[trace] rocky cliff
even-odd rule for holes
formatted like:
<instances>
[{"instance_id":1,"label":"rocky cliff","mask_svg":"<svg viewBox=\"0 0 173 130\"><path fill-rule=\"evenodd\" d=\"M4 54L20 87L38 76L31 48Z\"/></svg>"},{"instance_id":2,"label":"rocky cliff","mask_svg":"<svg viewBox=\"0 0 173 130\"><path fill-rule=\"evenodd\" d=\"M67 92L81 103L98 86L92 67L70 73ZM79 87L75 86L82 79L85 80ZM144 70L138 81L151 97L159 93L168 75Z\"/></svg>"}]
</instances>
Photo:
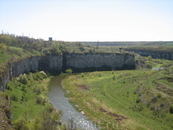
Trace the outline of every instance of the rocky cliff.
<instances>
[{"instance_id":1,"label":"rocky cliff","mask_svg":"<svg viewBox=\"0 0 173 130\"><path fill-rule=\"evenodd\" d=\"M0 91L4 91L5 89L6 84L7 86L8 81L12 79L12 77L16 77L24 73L33 72L37 70L61 70L62 66L62 55L51 55L47 56L40 56L32 57L25 59L20 60L15 62L9 62L4 69L4 73L1 74L0 81Z\"/></svg>"},{"instance_id":2,"label":"rocky cliff","mask_svg":"<svg viewBox=\"0 0 173 130\"><path fill-rule=\"evenodd\" d=\"M95 54L87 53L85 54L65 54L66 63L65 65L66 69L70 68L75 69L92 69L90 68L96 69L103 68L104 70L107 69L111 70L114 69L133 69L135 68L134 57L135 56L127 54L111 53L97 53Z\"/></svg>"},{"instance_id":3,"label":"rocky cliff","mask_svg":"<svg viewBox=\"0 0 173 130\"><path fill-rule=\"evenodd\" d=\"M45 56L40 56L32 57L13 62L9 62L4 68L4 72L0 74L1 75L0 80L0 91L4 91L8 81L12 79L12 77L16 77L24 73L33 72L37 70L52 70L59 71L64 70L69 68L74 69L85 69L85 68L90 70L91 68L94 70L98 70L96 69L102 68L102 70L123 69L134 69L135 67L134 56L129 54L117 53L99 53L93 54L89 53L85 54L79 54L74 53L74 54L53 55Z\"/></svg>"}]
</instances>

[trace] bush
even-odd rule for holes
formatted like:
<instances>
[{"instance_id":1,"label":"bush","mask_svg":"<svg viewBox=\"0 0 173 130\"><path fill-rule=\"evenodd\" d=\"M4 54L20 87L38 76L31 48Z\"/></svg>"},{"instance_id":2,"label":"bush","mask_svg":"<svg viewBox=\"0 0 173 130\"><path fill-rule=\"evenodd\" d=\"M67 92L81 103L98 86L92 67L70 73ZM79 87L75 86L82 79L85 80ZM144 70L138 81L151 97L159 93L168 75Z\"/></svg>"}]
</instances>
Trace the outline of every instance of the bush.
<instances>
[{"instance_id":1,"label":"bush","mask_svg":"<svg viewBox=\"0 0 173 130\"><path fill-rule=\"evenodd\" d=\"M44 99L41 97L37 96L36 99L36 104L40 104L44 105L46 103L45 99Z\"/></svg>"},{"instance_id":2,"label":"bush","mask_svg":"<svg viewBox=\"0 0 173 130\"><path fill-rule=\"evenodd\" d=\"M34 80L42 80L44 78L42 74L38 73L37 73L33 75Z\"/></svg>"},{"instance_id":3,"label":"bush","mask_svg":"<svg viewBox=\"0 0 173 130\"><path fill-rule=\"evenodd\" d=\"M102 76L100 72L98 75L98 77L101 77Z\"/></svg>"},{"instance_id":4,"label":"bush","mask_svg":"<svg viewBox=\"0 0 173 130\"><path fill-rule=\"evenodd\" d=\"M26 120L22 118L21 118L17 120L13 123L15 129L18 130L29 130L29 128L28 128Z\"/></svg>"},{"instance_id":5,"label":"bush","mask_svg":"<svg viewBox=\"0 0 173 130\"><path fill-rule=\"evenodd\" d=\"M12 84L9 84L9 82L6 88L7 89L11 91L12 91L12 86L13 88Z\"/></svg>"},{"instance_id":6,"label":"bush","mask_svg":"<svg viewBox=\"0 0 173 130\"><path fill-rule=\"evenodd\" d=\"M146 68L151 69L152 67L153 66L149 63L147 63L146 66Z\"/></svg>"},{"instance_id":7,"label":"bush","mask_svg":"<svg viewBox=\"0 0 173 130\"><path fill-rule=\"evenodd\" d=\"M115 74L113 77L113 80L115 80L116 76L115 78Z\"/></svg>"},{"instance_id":8,"label":"bush","mask_svg":"<svg viewBox=\"0 0 173 130\"><path fill-rule=\"evenodd\" d=\"M18 100L17 96L15 95L11 95L10 98L11 100L16 101Z\"/></svg>"},{"instance_id":9,"label":"bush","mask_svg":"<svg viewBox=\"0 0 173 130\"><path fill-rule=\"evenodd\" d=\"M74 71L71 69L67 69L65 72L69 74L70 74Z\"/></svg>"},{"instance_id":10,"label":"bush","mask_svg":"<svg viewBox=\"0 0 173 130\"><path fill-rule=\"evenodd\" d=\"M161 93L158 93L157 97L160 98L162 97Z\"/></svg>"},{"instance_id":11,"label":"bush","mask_svg":"<svg viewBox=\"0 0 173 130\"><path fill-rule=\"evenodd\" d=\"M54 109L55 108L51 105L50 105L47 107L47 111L50 113L52 113Z\"/></svg>"},{"instance_id":12,"label":"bush","mask_svg":"<svg viewBox=\"0 0 173 130\"><path fill-rule=\"evenodd\" d=\"M34 93L38 95L41 94L41 88L36 85L37 86L34 86L32 90L33 92Z\"/></svg>"},{"instance_id":13,"label":"bush","mask_svg":"<svg viewBox=\"0 0 173 130\"><path fill-rule=\"evenodd\" d=\"M173 104L171 105L170 106L170 113L173 114Z\"/></svg>"},{"instance_id":14,"label":"bush","mask_svg":"<svg viewBox=\"0 0 173 130\"><path fill-rule=\"evenodd\" d=\"M23 84L27 84L28 82L28 80L26 76L22 76L20 79L20 82Z\"/></svg>"},{"instance_id":15,"label":"bush","mask_svg":"<svg viewBox=\"0 0 173 130\"><path fill-rule=\"evenodd\" d=\"M136 103L139 103L140 101L140 99L138 99L137 98Z\"/></svg>"}]
</instances>

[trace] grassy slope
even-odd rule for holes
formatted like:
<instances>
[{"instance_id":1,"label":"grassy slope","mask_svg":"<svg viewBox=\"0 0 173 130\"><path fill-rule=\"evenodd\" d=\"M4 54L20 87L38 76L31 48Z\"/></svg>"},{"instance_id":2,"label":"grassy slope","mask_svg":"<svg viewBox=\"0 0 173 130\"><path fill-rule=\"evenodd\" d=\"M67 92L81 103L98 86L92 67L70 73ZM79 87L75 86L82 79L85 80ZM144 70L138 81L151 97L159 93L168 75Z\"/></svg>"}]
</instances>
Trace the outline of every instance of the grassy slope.
<instances>
[{"instance_id":1,"label":"grassy slope","mask_svg":"<svg viewBox=\"0 0 173 130\"><path fill-rule=\"evenodd\" d=\"M13 59L13 60L17 59L21 58L19 59L25 58L31 56L41 55L40 54L40 52L34 51L30 52L26 51L22 48L16 47L10 47L10 46L6 48L8 49L4 51L0 50L0 64L2 64Z\"/></svg>"},{"instance_id":2,"label":"grassy slope","mask_svg":"<svg viewBox=\"0 0 173 130\"><path fill-rule=\"evenodd\" d=\"M80 108L76 108L76 109L84 111L87 116L92 120L100 125L104 129L113 129L118 128L134 130L149 129L154 130L158 130L169 129L173 128L172 122L173 118L173 114L170 114L169 109L170 105L173 104L173 98L172 100L173 92L173 81L169 82L166 77L171 77L172 71L173 73L173 68L170 68L171 75L167 70L156 71L148 70L116 71L108 72L100 72L84 73L76 76L72 76L67 79L63 82L65 89L71 92L66 94L72 104L78 104ZM107 112L112 112L113 113L121 115L128 118L120 121L119 122L117 117L114 117L107 114ZM103 108L106 112L102 112L98 109ZM160 88L161 89L155 89Z\"/></svg>"},{"instance_id":3,"label":"grassy slope","mask_svg":"<svg viewBox=\"0 0 173 130\"><path fill-rule=\"evenodd\" d=\"M30 73L29 75L19 76L21 77L16 78L12 81L9 82L7 88L6 92L7 94L10 98L10 103L12 108L13 118L12 117L13 124L15 129L19 129L19 127L26 130L29 129L36 130L44 128L47 129L47 127L51 129L55 129L56 120L60 120L58 115L55 111L52 105L48 102L48 98L47 95L49 91L49 84L50 78L45 78L45 75L43 75L38 72L39 73L34 74Z\"/></svg>"}]
</instances>

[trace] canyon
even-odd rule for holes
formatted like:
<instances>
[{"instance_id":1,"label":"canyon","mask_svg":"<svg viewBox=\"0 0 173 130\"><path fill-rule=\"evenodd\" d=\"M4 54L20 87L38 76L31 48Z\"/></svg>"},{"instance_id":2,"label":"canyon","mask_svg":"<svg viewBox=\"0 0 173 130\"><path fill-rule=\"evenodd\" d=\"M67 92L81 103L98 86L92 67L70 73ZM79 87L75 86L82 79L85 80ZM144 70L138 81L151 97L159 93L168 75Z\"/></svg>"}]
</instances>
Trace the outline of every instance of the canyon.
<instances>
[{"instance_id":1,"label":"canyon","mask_svg":"<svg viewBox=\"0 0 173 130\"><path fill-rule=\"evenodd\" d=\"M85 54L77 53L65 53L63 54L54 55L38 56L30 57L23 59L19 59L15 61L9 61L3 68L3 72L1 72L0 81L0 91L4 91L7 84L9 80L10 80L14 77L17 77L22 74L25 73L33 72L37 70L42 71L40 70L49 71L54 71L61 72L65 70L66 69L72 69L75 71L73 72L85 71L106 70L135 69L135 64L134 55L133 55L126 53L83 53Z\"/></svg>"}]
</instances>

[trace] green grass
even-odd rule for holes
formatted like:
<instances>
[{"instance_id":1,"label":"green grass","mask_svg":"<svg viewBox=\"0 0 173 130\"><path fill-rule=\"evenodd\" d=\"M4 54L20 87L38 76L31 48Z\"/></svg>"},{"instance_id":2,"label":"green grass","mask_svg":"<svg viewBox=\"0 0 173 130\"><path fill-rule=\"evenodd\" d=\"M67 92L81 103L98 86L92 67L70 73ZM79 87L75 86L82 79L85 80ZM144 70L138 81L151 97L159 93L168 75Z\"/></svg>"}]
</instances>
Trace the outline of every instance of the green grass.
<instances>
[{"instance_id":1,"label":"green grass","mask_svg":"<svg viewBox=\"0 0 173 130\"><path fill-rule=\"evenodd\" d=\"M169 113L169 107L173 102L172 95L169 94L169 92L173 91L173 83L169 82L165 79L160 79L171 75L172 71L168 74L169 73L165 74L165 70L156 71L154 70L134 70L130 71L121 71L99 72L83 73L75 76L71 76L63 81L64 88L70 91L70 93L66 93L66 95L74 106L75 104L79 105L78 111L84 111L87 117L102 127L102 129L114 129L112 125L118 124L119 128L132 130L143 129L160 130L173 128L172 122L173 118L173 114ZM99 110L101 107L108 112L118 114L128 118L120 121L115 120L116 117L109 116L109 115ZM106 127L109 121L109 128ZM156 89L160 86L160 90ZM89 89L85 89L86 86Z\"/></svg>"},{"instance_id":2,"label":"green grass","mask_svg":"<svg viewBox=\"0 0 173 130\"><path fill-rule=\"evenodd\" d=\"M49 78L41 73L38 72L34 74L30 73L31 74L21 76L13 79L13 81L10 81L7 86L7 90L5 92L8 96L10 99L10 103L12 110L12 114L13 118L12 119L13 125L15 129L19 129L21 127L22 129L29 130L48 129L48 128L53 129L58 129L57 127L58 121L60 118L57 112L55 111L53 106L48 102L48 98L47 95L49 91L49 84L50 78Z\"/></svg>"}]
</instances>

